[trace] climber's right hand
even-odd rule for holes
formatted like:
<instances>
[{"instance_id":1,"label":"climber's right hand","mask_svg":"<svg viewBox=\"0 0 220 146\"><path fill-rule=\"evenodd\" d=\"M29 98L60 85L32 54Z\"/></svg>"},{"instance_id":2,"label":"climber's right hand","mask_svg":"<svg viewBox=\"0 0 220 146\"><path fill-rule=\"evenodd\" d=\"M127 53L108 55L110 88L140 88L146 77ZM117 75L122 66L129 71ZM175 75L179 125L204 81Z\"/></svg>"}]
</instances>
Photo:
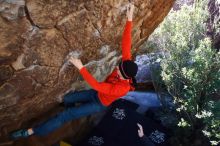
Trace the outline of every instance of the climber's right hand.
<instances>
[{"instance_id":1,"label":"climber's right hand","mask_svg":"<svg viewBox=\"0 0 220 146\"><path fill-rule=\"evenodd\" d=\"M84 67L80 59L72 57L70 57L69 62L71 62L74 66L80 70L80 69Z\"/></svg>"}]
</instances>

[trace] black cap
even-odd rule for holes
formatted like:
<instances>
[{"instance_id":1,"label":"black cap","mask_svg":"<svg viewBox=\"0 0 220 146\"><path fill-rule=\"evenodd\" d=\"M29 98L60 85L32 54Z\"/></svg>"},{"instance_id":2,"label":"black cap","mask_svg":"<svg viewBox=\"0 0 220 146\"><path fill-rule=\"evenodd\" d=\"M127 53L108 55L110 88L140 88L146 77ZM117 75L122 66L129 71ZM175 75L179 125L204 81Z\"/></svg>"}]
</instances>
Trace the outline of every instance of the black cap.
<instances>
[{"instance_id":1,"label":"black cap","mask_svg":"<svg viewBox=\"0 0 220 146\"><path fill-rule=\"evenodd\" d=\"M124 60L126 61L121 61L119 64L119 69L122 75L125 79L129 79L135 77L137 73L138 69L138 68L137 64L133 61L129 60Z\"/></svg>"}]
</instances>

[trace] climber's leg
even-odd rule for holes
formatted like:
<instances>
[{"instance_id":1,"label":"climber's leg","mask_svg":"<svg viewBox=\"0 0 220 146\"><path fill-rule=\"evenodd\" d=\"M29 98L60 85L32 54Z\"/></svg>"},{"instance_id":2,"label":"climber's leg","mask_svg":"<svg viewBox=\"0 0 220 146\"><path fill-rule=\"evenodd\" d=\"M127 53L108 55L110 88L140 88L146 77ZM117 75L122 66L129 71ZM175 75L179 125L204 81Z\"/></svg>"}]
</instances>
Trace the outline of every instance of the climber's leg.
<instances>
[{"instance_id":1,"label":"climber's leg","mask_svg":"<svg viewBox=\"0 0 220 146\"><path fill-rule=\"evenodd\" d=\"M17 130L17 131L11 133L10 136L13 140L20 138L25 138L29 136L34 134L35 135L44 136L60 127L65 123L72 120L77 119L81 117L87 116L97 112L99 112L104 110L108 107L103 106L101 102L100 102L98 98L97 93L95 90L87 90L85 91L77 92L73 94L70 94L69 93L69 99L65 102L70 103L78 101L89 101L85 104L83 104L78 107L67 108L67 109L46 121L39 125L33 128ZM74 96L78 99L76 99L72 98L74 97ZM71 97L70 95L71 95L75 95ZM76 96L76 95L80 95L78 96ZM67 95L66 99L68 97Z\"/></svg>"},{"instance_id":2,"label":"climber's leg","mask_svg":"<svg viewBox=\"0 0 220 146\"><path fill-rule=\"evenodd\" d=\"M34 128L33 129L35 135L43 136L46 135L60 127L65 123L69 121L73 120L90 115L94 113L102 111L106 109L106 107L101 104L97 97L96 96L96 99L85 104L83 104L78 107L74 107L68 108L62 112L51 118L47 121ZM95 95L97 96L97 94Z\"/></svg>"},{"instance_id":3,"label":"climber's leg","mask_svg":"<svg viewBox=\"0 0 220 146\"><path fill-rule=\"evenodd\" d=\"M70 106L77 102L88 102L94 100L93 97L96 96L97 93L98 92L92 89L89 90L77 91L72 91L68 93L64 96L64 100L63 98L64 104L66 106Z\"/></svg>"}]
</instances>

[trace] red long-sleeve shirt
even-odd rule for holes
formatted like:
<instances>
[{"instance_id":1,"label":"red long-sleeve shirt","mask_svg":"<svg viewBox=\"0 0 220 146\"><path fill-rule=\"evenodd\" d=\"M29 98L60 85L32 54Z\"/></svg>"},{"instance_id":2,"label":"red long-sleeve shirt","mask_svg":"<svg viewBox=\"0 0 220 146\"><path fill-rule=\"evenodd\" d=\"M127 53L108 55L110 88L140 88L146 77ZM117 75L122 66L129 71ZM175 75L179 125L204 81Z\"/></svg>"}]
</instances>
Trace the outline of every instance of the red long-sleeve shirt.
<instances>
[{"instance_id":1,"label":"red long-sleeve shirt","mask_svg":"<svg viewBox=\"0 0 220 146\"><path fill-rule=\"evenodd\" d=\"M124 80L120 79L116 69L106 78L104 82L99 82L89 73L85 67L83 67L80 71L80 72L83 77L93 89L98 91L98 95L99 99L103 105L107 106L111 104L112 102L125 95L131 90L133 89L131 85L131 82L133 82L129 79ZM131 60L131 51L130 53L131 47L131 35L132 21L127 21L125 27L122 38L122 60Z\"/></svg>"}]
</instances>

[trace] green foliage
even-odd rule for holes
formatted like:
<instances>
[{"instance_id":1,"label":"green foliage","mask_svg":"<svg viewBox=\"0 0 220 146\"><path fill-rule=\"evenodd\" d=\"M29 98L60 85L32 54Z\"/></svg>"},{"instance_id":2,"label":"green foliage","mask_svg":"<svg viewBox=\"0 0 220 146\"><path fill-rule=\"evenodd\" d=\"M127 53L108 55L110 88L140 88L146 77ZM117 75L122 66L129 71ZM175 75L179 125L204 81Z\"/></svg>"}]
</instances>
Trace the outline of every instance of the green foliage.
<instances>
[{"instance_id":1,"label":"green foliage","mask_svg":"<svg viewBox=\"0 0 220 146\"><path fill-rule=\"evenodd\" d=\"M209 138L212 145L217 145L219 143L220 135L220 101L219 101L215 103L211 101L210 103L209 101L210 106L209 107L211 112L209 112L213 114L212 115L208 117L204 117L204 119L203 117L205 125L204 130L202 130L203 134L207 136Z\"/></svg>"},{"instance_id":2,"label":"green foliage","mask_svg":"<svg viewBox=\"0 0 220 146\"><path fill-rule=\"evenodd\" d=\"M161 70L161 75L169 93L173 96L177 112L179 112L179 120L178 126L183 127L190 127L189 133L199 129L203 132L203 134L209 138L212 145L217 145L220 141L220 101L214 101L213 95L220 93L220 55L212 46L211 40L205 36L206 28L206 22L208 17L207 4L207 0L203 1L199 1L193 6L184 6L178 11L171 11L169 15L149 39L151 48L154 45L157 50L162 50L165 52L161 62L162 72ZM199 121L203 121L201 125Z\"/></svg>"}]
</instances>

